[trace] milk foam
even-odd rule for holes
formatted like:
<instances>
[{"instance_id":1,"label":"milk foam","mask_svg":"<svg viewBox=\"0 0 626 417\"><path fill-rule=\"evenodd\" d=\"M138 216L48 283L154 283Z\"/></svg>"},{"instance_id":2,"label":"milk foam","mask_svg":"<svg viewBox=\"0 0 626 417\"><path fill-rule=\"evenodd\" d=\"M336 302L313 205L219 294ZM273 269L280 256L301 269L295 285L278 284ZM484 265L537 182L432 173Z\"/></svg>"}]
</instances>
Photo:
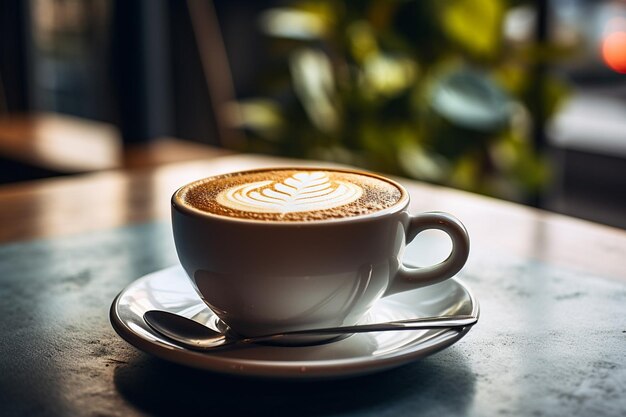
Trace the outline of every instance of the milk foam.
<instances>
[{"instance_id":1,"label":"milk foam","mask_svg":"<svg viewBox=\"0 0 626 417\"><path fill-rule=\"evenodd\" d=\"M277 168L273 169L242 172L226 174L197 181L179 190L176 197L181 203L195 209L222 216L254 220L287 222L294 221L316 221L365 215L391 207L403 200L403 191L396 185L380 177L351 171L310 169Z\"/></svg>"},{"instance_id":2,"label":"milk foam","mask_svg":"<svg viewBox=\"0 0 626 417\"><path fill-rule=\"evenodd\" d=\"M363 191L359 185L344 181L331 181L326 172L314 171L312 172L298 172L281 181L262 181L238 185L223 191L217 196L217 202L226 207L236 210L260 213L283 213L304 212L330 209L348 204L362 197Z\"/></svg>"}]
</instances>

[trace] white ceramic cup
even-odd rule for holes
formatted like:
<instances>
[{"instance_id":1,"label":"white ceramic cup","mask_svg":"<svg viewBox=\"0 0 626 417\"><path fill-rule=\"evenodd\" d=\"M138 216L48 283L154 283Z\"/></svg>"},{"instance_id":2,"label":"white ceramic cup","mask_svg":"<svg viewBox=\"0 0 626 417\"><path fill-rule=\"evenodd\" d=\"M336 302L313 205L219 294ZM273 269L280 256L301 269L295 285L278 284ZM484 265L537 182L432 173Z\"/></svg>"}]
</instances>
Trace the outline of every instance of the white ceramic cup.
<instances>
[{"instance_id":1,"label":"white ceramic cup","mask_svg":"<svg viewBox=\"0 0 626 417\"><path fill-rule=\"evenodd\" d=\"M386 209L358 216L307 222L250 220L213 214L191 207L182 201L180 192L195 183L183 186L172 196L172 217L174 238L179 259L201 298L234 332L248 336L304 329L356 324L380 297L437 283L454 276L465 265L469 252L469 237L463 224L450 214L435 212L412 215L408 213L409 194L401 185L377 175L361 171L320 168L321 171L339 171L371 176L394 184L403 194L396 204ZM402 264L404 249L419 233L428 229L440 229L450 236L453 248L447 259L436 265L418 268L407 267Z\"/></svg>"}]
</instances>

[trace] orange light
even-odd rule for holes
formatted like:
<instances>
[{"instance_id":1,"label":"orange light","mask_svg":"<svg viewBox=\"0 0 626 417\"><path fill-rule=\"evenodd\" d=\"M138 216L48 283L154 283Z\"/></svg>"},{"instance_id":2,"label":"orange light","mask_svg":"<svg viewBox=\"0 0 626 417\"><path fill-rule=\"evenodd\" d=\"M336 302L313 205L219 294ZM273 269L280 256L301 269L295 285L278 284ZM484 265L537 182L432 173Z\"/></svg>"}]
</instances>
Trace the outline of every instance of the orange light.
<instances>
[{"instance_id":1,"label":"orange light","mask_svg":"<svg viewBox=\"0 0 626 417\"><path fill-rule=\"evenodd\" d=\"M602 44L602 55L606 65L615 71L621 73L626 74L626 32L613 32L605 37Z\"/></svg>"}]
</instances>

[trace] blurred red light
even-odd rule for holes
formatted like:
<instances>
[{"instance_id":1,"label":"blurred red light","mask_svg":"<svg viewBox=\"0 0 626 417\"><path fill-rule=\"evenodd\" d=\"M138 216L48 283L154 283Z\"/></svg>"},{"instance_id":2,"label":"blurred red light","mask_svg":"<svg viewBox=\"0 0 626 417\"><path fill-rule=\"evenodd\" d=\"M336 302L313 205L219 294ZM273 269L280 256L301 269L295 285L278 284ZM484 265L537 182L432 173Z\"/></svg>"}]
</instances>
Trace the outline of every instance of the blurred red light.
<instances>
[{"instance_id":1,"label":"blurred red light","mask_svg":"<svg viewBox=\"0 0 626 417\"><path fill-rule=\"evenodd\" d=\"M607 66L617 72L626 74L626 32L613 32L605 37L602 44L602 56Z\"/></svg>"}]
</instances>

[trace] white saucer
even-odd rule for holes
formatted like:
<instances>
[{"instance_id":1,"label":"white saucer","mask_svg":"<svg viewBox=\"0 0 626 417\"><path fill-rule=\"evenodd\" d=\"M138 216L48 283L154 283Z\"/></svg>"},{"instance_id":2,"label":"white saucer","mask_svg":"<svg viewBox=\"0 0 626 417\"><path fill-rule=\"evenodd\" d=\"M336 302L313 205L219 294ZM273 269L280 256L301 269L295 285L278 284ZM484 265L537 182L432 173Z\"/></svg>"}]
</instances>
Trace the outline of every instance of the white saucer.
<instances>
[{"instance_id":1,"label":"white saucer","mask_svg":"<svg viewBox=\"0 0 626 417\"><path fill-rule=\"evenodd\" d=\"M286 347L255 345L206 353L195 352L174 344L153 331L143 320L144 312L151 309L166 310L192 318L213 328L218 325L218 319L198 297L181 266L175 266L145 276L132 283L117 296L111 307L110 316L113 327L121 337L139 349L170 361L201 369L236 375L291 378L331 378L360 375L392 368L431 354L452 345L468 332L469 327L460 331L449 329L417 331L399 331L356 334L342 340L321 345L300 347ZM423 316L454 315L479 315L479 304L467 285L454 278L439 284L385 298L378 302L363 321L370 323L413 318Z\"/></svg>"}]
</instances>

